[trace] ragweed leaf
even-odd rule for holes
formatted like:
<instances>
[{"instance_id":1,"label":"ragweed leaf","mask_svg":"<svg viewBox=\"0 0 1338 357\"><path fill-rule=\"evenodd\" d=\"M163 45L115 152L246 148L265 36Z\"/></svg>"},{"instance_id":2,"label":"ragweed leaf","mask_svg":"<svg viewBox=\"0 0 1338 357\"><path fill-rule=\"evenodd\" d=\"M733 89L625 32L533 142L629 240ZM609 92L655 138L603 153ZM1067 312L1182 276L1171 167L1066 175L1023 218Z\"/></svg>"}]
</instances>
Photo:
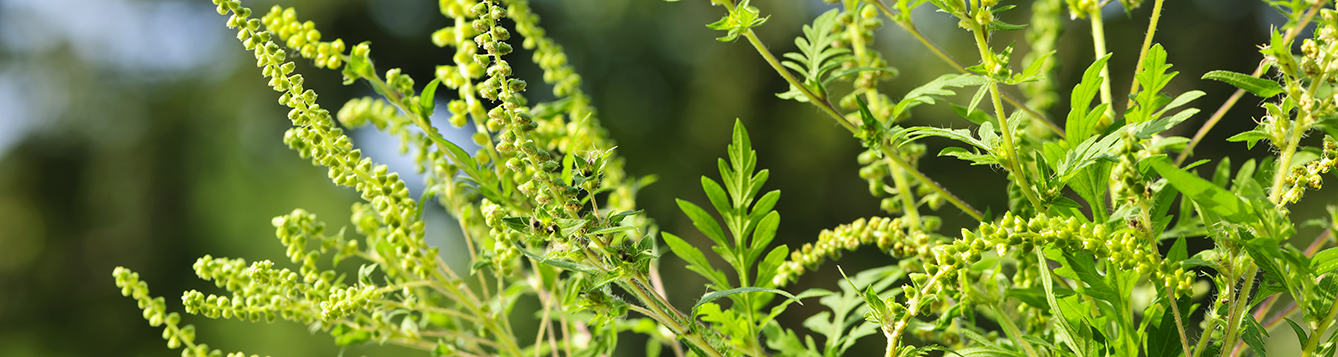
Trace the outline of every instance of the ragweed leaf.
<instances>
[{"instance_id":1,"label":"ragweed leaf","mask_svg":"<svg viewBox=\"0 0 1338 357\"><path fill-rule=\"evenodd\" d=\"M703 253L699 250L680 238L672 234L665 232L662 235L666 243L675 254L689 263L688 269L696 272L706 278L717 288L728 288L730 285L724 273L712 267Z\"/></svg>"},{"instance_id":2,"label":"ragweed leaf","mask_svg":"<svg viewBox=\"0 0 1338 357\"><path fill-rule=\"evenodd\" d=\"M1101 72L1104 68L1111 55L1107 54L1090 65L1084 73L1081 82L1073 90L1071 96L1071 108L1066 121L1066 127L1067 139L1069 143L1080 143L1093 135L1097 124L1107 108L1107 104L1102 104L1093 109L1089 106L1098 93L1105 79L1101 76Z\"/></svg>"},{"instance_id":3,"label":"ragweed leaf","mask_svg":"<svg viewBox=\"0 0 1338 357\"><path fill-rule=\"evenodd\" d=\"M1252 130L1240 133L1227 139L1230 142L1247 142L1247 149L1251 149L1261 140L1271 140L1272 136L1264 131L1264 126L1259 126Z\"/></svg>"},{"instance_id":4,"label":"ragweed leaf","mask_svg":"<svg viewBox=\"0 0 1338 357\"><path fill-rule=\"evenodd\" d=\"M1220 70L1209 72L1203 75L1201 79L1209 79L1223 82L1247 91L1261 98L1269 98L1281 94L1284 90L1278 82L1273 81L1235 72Z\"/></svg>"},{"instance_id":5,"label":"ragweed leaf","mask_svg":"<svg viewBox=\"0 0 1338 357\"><path fill-rule=\"evenodd\" d=\"M849 58L850 49L832 46L837 39L832 33L838 23L839 10L835 9L826 12L816 18L812 25L804 25L802 29L804 37L795 38L795 43L800 52L784 53L784 57L789 59L782 63L785 67L795 70L804 78L803 84L808 90L822 98L826 98L826 91L825 84L831 80L825 75L839 66ZM776 95L783 99L791 99L801 102L807 102L808 98L798 89L791 87L789 91ZM844 71L838 75L850 74Z\"/></svg>"},{"instance_id":6,"label":"ragweed leaf","mask_svg":"<svg viewBox=\"0 0 1338 357\"><path fill-rule=\"evenodd\" d=\"M768 20L769 16L763 17L759 17L760 10L749 5L749 0L743 0L738 3L729 14L716 22L706 26L712 29L726 31L726 35L716 39L723 42L729 42L734 40L739 36L744 34L752 28L760 26Z\"/></svg>"},{"instance_id":7,"label":"ragweed leaf","mask_svg":"<svg viewBox=\"0 0 1338 357\"><path fill-rule=\"evenodd\" d=\"M1338 268L1338 248L1330 248L1317 253L1311 258L1310 267L1315 276L1321 275Z\"/></svg>"},{"instance_id":8,"label":"ragweed leaf","mask_svg":"<svg viewBox=\"0 0 1338 357\"><path fill-rule=\"evenodd\" d=\"M1140 85L1139 90L1133 97L1134 104L1125 114L1126 121L1130 123L1142 123L1160 118L1166 111L1183 105L1203 95L1203 93L1198 91L1187 92L1174 99L1162 94L1161 91L1179 72L1168 72L1172 65L1166 62L1167 54L1159 43L1150 48L1143 62L1143 70L1134 76ZM1182 113L1177 116L1186 114Z\"/></svg>"},{"instance_id":9,"label":"ragweed leaf","mask_svg":"<svg viewBox=\"0 0 1338 357\"><path fill-rule=\"evenodd\" d=\"M939 77L932 81L914 89L907 93L902 100L895 105L892 111L892 117L888 120L901 118L903 113L916 106L923 104L935 104L935 96L953 96L955 92L947 88L958 88L974 86L981 86L987 83L988 78L975 74L948 74Z\"/></svg>"},{"instance_id":10,"label":"ragweed leaf","mask_svg":"<svg viewBox=\"0 0 1338 357\"><path fill-rule=\"evenodd\" d=\"M716 291L703 295L695 305L691 308L695 311L704 304L708 303L717 299L738 294L758 292L766 292L781 295L786 297L801 305L804 303L792 294L781 290L769 288L751 287L738 288L721 291Z\"/></svg>"},{"instance_id":11,"label":"ragweed leaf","mask_svg":"<svg viewBox=\"0 0 1338 357\"><path fill-rule=\"evenodd\" d=\"M1253 209L1244 199L1198 176L1175 167L1165 156L1144 159L1173 186L1187 197L1197 203L1202 207L1215 213L1233 223L1247 223L1257 219Z\"/></svg>"}]
</instances>

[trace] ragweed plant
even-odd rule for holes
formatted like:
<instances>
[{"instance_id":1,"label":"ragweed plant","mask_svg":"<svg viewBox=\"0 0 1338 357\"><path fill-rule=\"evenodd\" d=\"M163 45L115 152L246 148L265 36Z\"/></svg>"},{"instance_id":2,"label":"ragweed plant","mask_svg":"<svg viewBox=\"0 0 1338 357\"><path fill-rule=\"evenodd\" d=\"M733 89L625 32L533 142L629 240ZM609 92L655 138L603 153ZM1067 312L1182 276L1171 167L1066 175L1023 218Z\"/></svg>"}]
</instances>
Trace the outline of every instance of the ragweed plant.
<instances>
[{"instance_id":1,"label":"ragweed plant","mask_svg":"<svg viewBox=\"0 0 1338 357\"><path fill-rule=\"evenodd\" d=\"M296 322L333 336L338 345L397 344L438 356L609 356L625 332L648 335L647 356L669 349L677 356L838 356L864 338L882 332L888 356L1206 356L1267 355L1264 339L1286 322L1303 356L1333 355L1338 351L1337 248L1329 248L1338 208L1319 223L1326 231L1304 250L1291 245L1298 227L1290 208L1338 165L1334 119L1338 117L1338 14L1326 0L1266 0L1288 19L1261 48L1262 62L1252 75L1218 70L1202 76L1240 88L1190 139L1166 133L1199 113L1201 91L1170 92L1176 74L1167 51L1155 41L1163 0L1154 0L1145 39L1137 52L1117 53L1107 49L1102 12L1108 0L1035 0L1029 25L1002 22L999 14L1015 7L995 0L843 0L799 29L795 50L777 59L752 29L767 24L766 11L745 1L713 0L726 14L708 27L722 31L721 42L747 41L790 86L777 97L810 104L848 130L865 150L856 157L871 195L881 198L882 214L825 230L798 248L772 244L780 228L779 191L762 192L770 172L760 168L747 131L737 122L717 177L700 179L711 209L681 199L677 203L725 267L675 233L662 233L636 206L636 192L655 178L629 176L563 48L547 36L525 0L440 0L440 11L452 24L431 34L433 44L456 51L424 86L398 69L377 70L368 44L329 39L293 9L276 6L259 18L237 0L213 1L289 112L284 143L329 172L330 180L360 193L349 224L335 230L301 208L272 221L288 262L204 256L192 266L200 278L216 283L216 292L186 291L181 297L186 313L211 318ZM919 171L928 154L927 136L956 141L937 154L1006 171L1008 208L1000 215L980 211ZM1266 140L1277 157L1218 162L1207 179L1195 172L1206 160L1187 163L1199 141L1248 91L1267 111L1256 128L1230 138L1251 147ZM881 86L899 74L874 46L876 30L889 23L908 33L955 70L900 95ZM167 346L194 357L224 354L196 339L197 332L128 268L113 273L123 294L135 298L151 326L162 327ZM363 156L344 130L369 125L398 138L426 178L424 193L413 198L401 176ZM1067 18L1090 23L1094 57L1078 83L1066 89L1053 79L1055 47ZM469 271L454 271L424 239L423 208L438 203L458 219L470 260ZM910 13L925 5L956 18L975 42L978 58L960 62L923 36ZM322 106L292 61L300 58L343 75L345 83L367 82L380 96L350 100L333 113ZM708 282L706 293L691 307L670 305L656 265L658 239ZM848 252L867 246L888 254L887 265L851 274L832 289L781 290ZM533 104L525 95L529 83L512 72L516 44L530 50L556 100ZM945 104L973 127L962 129L908 125L917 107ZM445 138L431 120L439 98L445 98L451 126L473 128L474 153ZM803 320L813 336L777 320L791 305L812 298L827 309ZM1108 62L1117 55L1136 62L1129 94L1113 93ZM929 215L946 204L978 221L974 229L940 233L941 218ZM998 47L1000 31L1024 31L1029 52L1014 62L1014 45ZM520 300L536 301L540 311L527 318L513 309ZM1046 117L1065 92L1070 98L1063 119ZM514 321L534 321L535 336L517 335ZM1191 252L1189 239L1209 241L1211 248ZM1318 130L1327 134L1318 147L1305 137ZM1315 35L1292 45L1312 23ZM1126 11L1146 4L1120 0ZM357 277L338 273L357 264ZM961 90L969 99L948 103Z\"/></svg>"}]
</instances>

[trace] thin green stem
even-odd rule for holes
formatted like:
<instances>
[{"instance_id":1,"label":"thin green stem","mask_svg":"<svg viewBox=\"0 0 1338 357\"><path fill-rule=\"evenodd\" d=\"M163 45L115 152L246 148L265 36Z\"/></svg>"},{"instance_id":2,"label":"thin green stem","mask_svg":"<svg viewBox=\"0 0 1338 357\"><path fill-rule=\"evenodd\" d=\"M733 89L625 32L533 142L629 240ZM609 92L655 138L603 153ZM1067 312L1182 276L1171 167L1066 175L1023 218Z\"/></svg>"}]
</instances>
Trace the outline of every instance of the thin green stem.
<instances>
[{"instance_id":1,"label":"thin green stem","mask_svg":"<svg viewBox=\"0 0 1338 357\"><path fill-rule=\"evenodd\" d=\"M1228 321L1226 334L1223 339L1222 348L1218 355L1223 356L1228 355L1228 349L1232 347L1234 341L1238 338L1239 326L1241 322L1245 311L1248 309L1250 297L1257 273L1257 266L1250 262L1250 266L1246 271L1245 282L1236 295L1233 303Z\"/></svg>"},{"instance_id":2,"label":"thin green stem","mask_svg":"<svg viewBox=\"0 0 1338 357\"><path fill-rule=\"evenodd\" d=\"M1089 13L1093 39L1095 55L1098 59L1104 57L1107 53L1104 24L1101 14L1101 8L1097 7ZM1106 115L1113 117L1113 103L1110 75L1108 66L1102 68L1101 75L1103 79L1100 91L1100 97L1103 104L1108 104Z\"/></svg>"},{"instance_id":3,"label":"thin green stem","mask_svg":"<svg viewBox=\"0 0 1338 357\"><path fill-rule=\"evenodd\" d=\"M786 69L781 64L770 52L755 34L750 30L745 33L745 36L767 62L774 69L792 86L796 88L804 94L808 99L822 110L837 120L837 122L851 132L856 132L859 130L828 102L825 97L820 97L811 91L799 81Z\"/></svg>"},{"instance_id":4,"label":"thin green stem","mask_svg":"<svg viewBox=\"0 0 1338 357\"><path fill-rule=\"evenodd\" d=\"M1335 301L1326 315L1320 322L1317 329L1312 332L1308 342L1301 354L1302 357L1308 357L1313 354L1321 338L1331 326L1334 321L1335 316L1338 315L1338 301Z\"/></svg>"},{"instance_id":5,"label":"thin green stem","mask_svg":"<svg viewBox=\"0 0 1338 357\"><path fill-rule=\"evenodd\" d=\"M960 62L947 53L940 47L925 37L912 22L898 20L897 16L880 0L873 0L872 3L902 29L914 37L935 55L961 73L972 73ZM1041 113L1027 106L1007 92L1003 92L1002 96L1009 104L1035 118L1040 120L1061 138L1065 137L1064 129Z\"/></svg>"},{"instance_id":6,"label":"thin green stem","mask_svg":"<svg viewBox=\"0 0 1338 357\"><path fill-rule=\"evenodd\" d=\"M992 102L999 121L1003 139L1004 153L1008 161L1008 166L1017 184L1031 204L1038 210L1042 209L1041 202L1028 183L1027 175L1022 169L1023 167L1016 149L1015 140L1000 98L1000 93L997 82L991 79L988 84ZM988 47L988 40L986 36L986 31L981 24L973 24L970 29L974 33L977 47L983 62L988 68L997 61L992 51Z\"/></svg>"},{"instance_id":7,"label":"thin green stem","mask_svg":"<svg viewBox=\"0 0 1338 357\"><path fill-rule=\"evenodd\" d=\"M915 204L909 184L904 176L904 174L899 165L891 164L890 175L897 186L898 194L903 208L904 216L908 221L912 229L920 229L920 221L918 213L918 208Z\"/></svg>"},{"instance_id":8,"label":"thin green stem","mask_svg":"<svg viewBox=\"0 0 1338 357\"><path fill-rule=\"evenodd\" d=\"M1273 183L1269 198L1276 205L1280 206L1284 204L1282 188L1287 175L1291 173L1291 163L1302 135L1309 130L1312 124L1310 111L1302 110L1296 120L1289 122L1288 135L1283 146L1275 172ZM1326 72L1312 83L1305 94L1305 98L1313 98L1318 89L1323 83L1327 83L1328 75ZM1282 118L1274 118L1273 120L1285 120Z\"/></svg>"},{"instance_id":9,"label":"thin green stem","mask_svg":"<svg viewBox=\"0 0 1338 357\"><path fill-rule=\"evenodd\" d=\"M1282 294L1274 294L1266 299L1255 312L1254 316L1256 320L1264 321L1263 326L1265 331L1272 331L1275 327L1279 326L1284 319L1300 308L1294 301L1273 317L1266 320L1267 315L1280 299ZM1324 232L1316 237L1312 243L1303 251L1306 257L1313 257L1324 245L1328 241L1332 235L1332 230L1326 228ZM1239 355L1246 347L1243 341L1239 341L1236 345L1232 352L1232 357Z\"/></svg>"},{"instance_id":10,"label":"thin green stem","mask_svg":"<svg viewBox=\"0 0 1338 357\"><path fill-rule=\"evenodd\" d=\"M1176 162L1176 166L1181 165L1192 154L1193 150L1203 139L1206 135L1225 115L1238 101L1245 93L1245 89L1237 89L1227 101L1222 104L1197 132L1185 148L1178 156ZM1295 26L1288 29L1284 35L1283 43L1289 43L1299 34L1327 3L1327 0L1321 0L1312 5L1312 8L1304 14L1300 22ZM1260 63L1252 75L1254 77L1260 77L1269 63L1265 61Z\"/></svg>"},{"instance_id":11,"label":"thin green stem","mask_svg":"<svg viewBox=\"0 0 1338 357\"><path fill-rule=\"evenodd\" d=\"M1014 342L1019 345L1028 356L1036 357L1040 356L1031 344L1021 337L1023 335L1021 331L1015 324L1008 315L1004 314L997 305L991 305L990 307L996 318L1010 338Z\"/></svg>"},{"instance_id":12,"label":"thin green stem","mask_svg":"<svg viewBox=\"0 0 1338 357\"><path fill-rule=\"evenodd\" d=\"M1020 189L1033 206L1039 211L1043 209L1042 204L1027 181L1027 175L1022 170L1022 166L1016 151L1012 131L1008 123L998 96L998 92L997 83L992 81L988 84L998 118L1000 118L1005 154L1008 158L1014 178Z\"/></svg>"},{"instance_id":13,"label":"thin green stem","mask_svg":"<svg viewBox=\"0 0 1338 357\"><path fill-rule=\"evenodd\" d=\"M1290 167L1293 156L1299 144L1300 137L1302 132L1298 121L1292 124L1289 135L1280 153L1279 159L1275 171L1272 188L1271 187L1269 198L1275 205L1280 205L1282 201L1284 181L1287 175L1291 173Z\"/></svg>"},{"instance_id":14,"label":"thin green stem","mask_svg":"<svg viewBox=\"0 0 1338 357\"><path fill-rule=\"evenodd\" d=\"M1211 334L1214 328L1216 328L1216 320L1209 320L1203 331L1203 333L1193 350L1194 354L1186 356L1195 357L1200 357L1205 350L1207 349Z\"/></svg>"},{"instance_id":15,"label":"thin green stem","mask_svg":"<svg viewBox=\"0 0 1338 357\"><path fill-rule=\"evenodd\" d=\"M1165 288L1165 292L1170 300L1171 310L1174 316L1178 333L1180 338L1184 356L1190 356L1191 351L1185 327L1174 293L1169 284Z\"/></svg>"},{"instance_id":16,"label":"thin green stem","mask_svg":"<svg viewBox=\"0 0 1338 357\"><path fill-rule=\"evenodd\" d=\"M764 44L758 39L752 30L745 32L745 36L753 46L772 67L777 72L792 86L796 88L808 98L811 103L817 106L849 131L854 133L859 131L848 120L827 101L813 93L804 86L787 70L781 64L766 48ZM923 184L927 185L934 191L939 193L952 204L977 220L983 219L983 214L952 194L936 182L932 180L902 160L888 147L884 146L884 153L893 152L887 156L892 157L892 161Z\"/></svg>"},{"instance_id":17,"label":"thin green stem","mask_svg":"<svg viewBox=\"0 0 1338 357\"><path fill-rule=\"evenodd\" d=\"M910 175L918 181L929 186L934 191L967 214L978 221L984 220L983 213L975 209L958 197L949 192L939 184L919 171L915 169L897 155L895 151L884 146L883 151L886 157L899 167L906 169L904 172Z\"/></svg>"},{"instance_id":18,"label":"thin green stem","mask_svg":"<svg viewBox=\"0 0 1338 357\"><path fill-rule=\"evenodd\" d=\"M638 281L634 280L630 282L631 288L629 290L641 300L647 302L648 311L642 311L642 313L651 312L650 316L668 327L676 334L681 336L704 352L710 357L725 357L722 353L718 351L698 333L693 331L686 326L680 323L677 318L681 313L671 307L668 309L673 312L673 316L667 313L660 307L661 303L658 297L652 298L655 294L648 292Z\"/></svg>"}]
</instances>

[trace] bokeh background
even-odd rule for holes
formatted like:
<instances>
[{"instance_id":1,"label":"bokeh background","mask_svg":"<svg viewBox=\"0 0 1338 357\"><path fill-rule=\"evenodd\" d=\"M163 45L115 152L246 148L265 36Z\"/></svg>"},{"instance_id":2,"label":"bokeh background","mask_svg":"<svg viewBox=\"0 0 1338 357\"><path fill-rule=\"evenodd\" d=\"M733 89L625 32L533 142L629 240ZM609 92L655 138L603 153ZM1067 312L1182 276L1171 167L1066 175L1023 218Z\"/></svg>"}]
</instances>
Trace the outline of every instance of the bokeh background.
<instances>
[{"instance_id":1,"label":"bokeh background","mask_svg":"<svg viewBox=\"0 0 1338 357\"><path fill-rule=\"evenodd\" d=\"M312 166L280 143L289 122L256 68L207 0L0 0L0 356L173 356L130 299L121 297L109 274L116 265L138 270L173 311L180 311L179 294L188 288L212 291L213 285L195 278L189 265L204 254L284 261L269 219L301 206L336 227L346 222L356 193L329 183L323 169ZM787 86L745 42L721 43L705 25L719 18L723 10L698 0L671 3L654 0L532 0L550 35L564 45L634 175L659 175L660 182L643 191L640 202L663 229L705 243L672 203L676 197L704 203L697 177L715 174L715 158L722 156L735 117L747 124L763 168L773 171L767 188L782 190L780 242L795 246L814 239L821 229L882 213L856 173L859 142L811 106L775 98ZM1168 0L1157 41L1165 45L1179 75L1166 90L1175 93L1196 89L1209 93L1193 104L1205 111L1170 133L1188 137L1234 89L1224 84L1197 80L1206 71L1221 69L1250 73L1260 60L1256 47L1283 17L1255 0ZM255 0L244 4L258 10L276 3L296 7L328 36L355 43L370 39L379 68L401 67L423 84L451 52L432 46L428 34L447 23L430 0ZM328 336L292 323L256 324L185 317L201 328L201 340L226 350L277 356L402 355L408 350L375 347L335 348ZM1005 209L1004 181L999 169L970 166L950 158L929 158L921 169L978 208ZM902 74L882 88L895 97L951 69L890 23L878 32L876 46ZM1114 4L1105 12L1115 93L1126 93L1151 5L1127 14ZM754 1L772 19L757 31L775 54L791 51L800 26L832 6L819 1ZM1264 144L1251 151L1222 139L1253 127L1259 101L1247 95L1200 148L1198 158L1270 154ZM1093 58L1087 22L1069 20L1057 57L1060 88L1072 86ZM977 58L969 36L947 15L923 6L913 14L927 36L967 63ZM351 98L373 94L367 84L341 85L338 73L306 69L307 84L321 93L321 105L334 108ZM403 173L413 172L407 158L397 156L395 141L373 130L353 132L358 146ZM662 262L675 302L686 304L703 290L701 280L683 270L681 261L671 257ZM439 207L428 213L433 241L447 248L459 245L451 220ZM961 128L968 125L941 105L916 109L915 123ZM848 272L894 262L867 248L847 256L840 263ZM1331 192L1313 193L1294 210L1297 221L1321 217ZM837 271L830 263L795 287L831 287ZM947 205L940 212L946 233L968 225L969 218ZM1028 21L1030 1L1004 1L1021 5L1003 16L1014 24ZM1004 33L994 45L1016 42L1025 51L1020 32ZM792 309L787 325L797 327L806 310ZM539 78L534 66L520 66L520 77ZM543 99L547 89L531 79L533 97ZM883 341L872 337L865 345L880 351ZM1067 108L1061 105L1049 114L1060 119ZM930 140L932 153L947 143Z\"/></svg>"}]
</instances>

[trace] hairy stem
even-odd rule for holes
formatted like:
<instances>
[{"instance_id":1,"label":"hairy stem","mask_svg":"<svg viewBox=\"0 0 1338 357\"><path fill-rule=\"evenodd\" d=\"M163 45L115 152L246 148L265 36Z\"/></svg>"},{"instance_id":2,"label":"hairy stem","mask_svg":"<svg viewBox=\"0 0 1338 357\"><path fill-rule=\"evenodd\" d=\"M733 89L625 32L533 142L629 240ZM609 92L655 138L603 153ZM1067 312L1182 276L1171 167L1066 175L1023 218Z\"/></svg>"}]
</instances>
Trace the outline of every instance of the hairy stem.
<instances>
[{"instance_id":1,"label":"hairy stem","mask_svg":"<svg viewBox=\"0 0 1338 357\"><path fill-rule=\"evenodd\" d=\"M903 160L891 149L884 145L883 151L885 156L898 166L905 169L905 173L909 174L918 181L929 186L934 191L967 214L978 221L984 220L984 214L975 209L965 202L945 189L939 184L919 171L916 170Z\"/></svg>"},{"instance_id":2,"label":"hairy stem","mask_svg":"<svg viewBox=\"0 0 1338 357\"><path fill-rule=\"evenodd\" d=\"M1042 204L1030 186L1017 152L1014 137L1001 101L997 82L991 79L988 84L992 102L999 121L1003 139L1003 149L1008 162L1008 166L1017 184L1031 204L1038 210L1042 210ZM985 30L982 24L973 24L970 30L974 33L976 42L982 61L987 68L997 63L995 57L989 48Z\"/></svg>"},{"instance_id":3,"label":"hairy stem","mask_svg":"<svg viewBox=\"0 0 1338 357\"><path fill-rule=\"evenodd\" d=\"M1191 351L1188 340L1184 323L1173 291L1172 290L1169 284L1165 288L1165 292L1170 299L1171 311L1174 316L1178 333L1179 334L1183 351L1183 355L1187 357L1191 355Z\"/></svg>"},{"instance_id":4,"label":"hairy stem","mask_svg":"<svg viewBox=\"0 0 1338 357\"><path fill-rule=\"evenodd\" d=\"M1218 355L1223 356L1228 354L1228 349L1232 347L1233 342L1238 338L1239 331L1239 326L1242 321L1244 313L1248 308L1252 290L1257 273L1257 266L1250 262L1250 267L1246 269L1245 281L1236 295L1235 293L1235 300L1231 308L1229 318L1227 321L1227 330L1222 343L1222 349Z\"/></svg>"}]
</instances>

